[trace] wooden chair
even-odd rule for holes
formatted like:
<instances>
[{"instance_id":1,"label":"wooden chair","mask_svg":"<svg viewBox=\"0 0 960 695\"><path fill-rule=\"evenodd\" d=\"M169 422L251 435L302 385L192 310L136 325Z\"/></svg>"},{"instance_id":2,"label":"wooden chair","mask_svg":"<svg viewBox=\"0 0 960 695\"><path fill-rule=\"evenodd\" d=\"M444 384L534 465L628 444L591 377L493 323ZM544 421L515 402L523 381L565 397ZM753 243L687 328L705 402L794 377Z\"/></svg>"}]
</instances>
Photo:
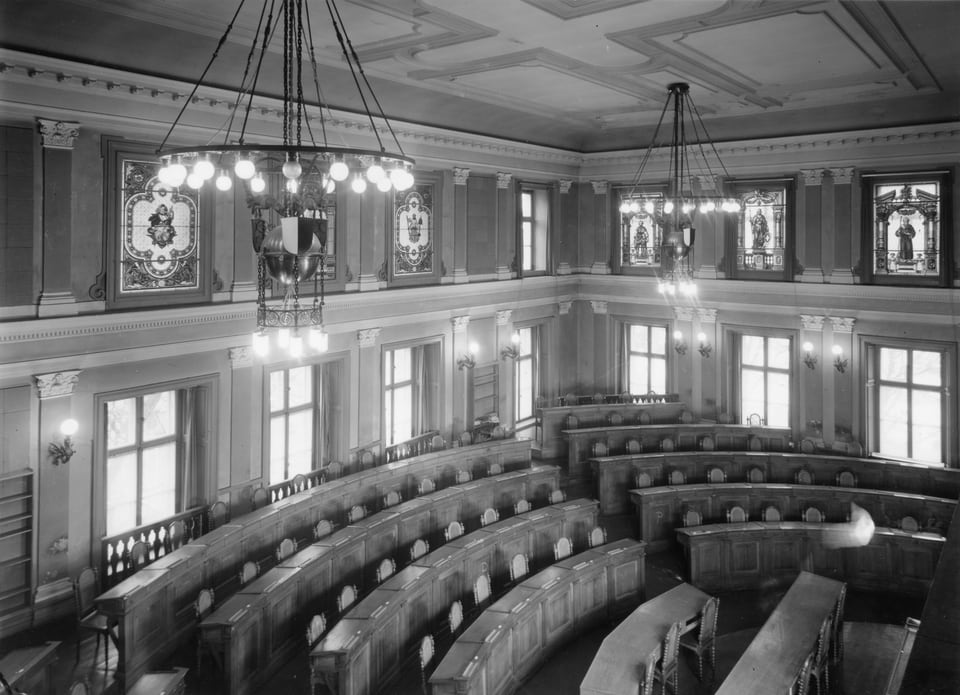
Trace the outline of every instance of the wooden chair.
<instances>
[{"instance_id":1,"label":"wooden chair","mask_svg":"<svg viewBox=\"0 0 960 695\"><path fill-rule=\"evenodd\" d=\"M263 487L258 487L253 490L251 501L252 509L256 510L265 506L270 502L269 497L269 493L267 489Z\"/></svg>"},{"instance_id":2,"label":"wooden chair","mask_svg":"<svg viewBox=\"0 0 960 695\"><path fill-rule=\"evenodd\" d=\"M677 469L673 469L669 471L667 479L668 485L682 485L686 484L686 479L685 475L682 470Z\"/></svg>"},{"instance_id":3,"label":"wooden chair","mask_svg":"<svg viewBox=\"0 0 960 695\"><path fill-rule=\"evenodd\" d=\"M431 478L422 478L418 484L418 495L424 495L432 493L436 490L436 486L434 482Z\"/></svg>"},{"instance_id":4,"label":"wooden chair","mask_svg":"<svg viewBox=\"0 0 960 695\"><path fill-rule=\"evenodd\" d=\"M565 537L560 537L554 545L554 553L555 561L559 561L572 555L572 544L569 538Z\"/></svg>"},{"instance_id":5,"label":"wooden chair","mask_svg":"<svg viewBox=\"0 0 960 695\"><path fill-rule=\"evenodd\" d=\"M100 593L97 573L95 569L88 567L81 571L74 583L74 593L76 608L78 634L76 653L76 662L79 663L80 649L84 632L94 632L97 639L94 655L94 663L102 637L104 644L105 671L108 667L108 659L109 643L113 636L112 627L107 615L99 612L95 606L94 600Z\"/></svg>"},{"instance_id":6,"label":"wooden chair","mask_svg":"<svg viewBox=\"0 0 960 695\"><path fill-rule=\"evenodd\" d=\"M652 423L652 418L649 412L645 411L641 411L637 417L637 424L642 425L648 425Z\"/></svg>"},{"instance_id":7,"label":"wooden chair","mask_svg":"<svg viewBox=\"0 0 960 695\"><path fill-rule=\"evenodd\" d=\"M456 484L461 484L469 482L472 480L472 474L467 470L458 470L456 474L455 480Z\"/></svg>"},{"instance_id":8,"label":"wooden chair","mask_svg":"<svg viewBox=\"0 0 960 695\"><path fill-rule=\"evenodd\" d=\"M307 477L303 474L296 474L292 479L291 483L291 487L294 493L303 491L303 490L307 489Z\"/></svg>"},{"instance_id":9,"label":"wooden chair","mask_svg":"<svg viewBox=\"0 0 960 695\"><path fill-rule=\"evenodd\" d=\"M564 396L564 405L569 406L574 406L578 404L578 396L572 392L568 393Z\"/></svg>"},{"instance_id":10,"label":"wooden chair","mask_svg":"<svg viewBox=\"0 0 960 695\"><path fill-rule=\"evenodd\" d=\"M806 695L809 685L810 675L814 659L814 653L807 657L802 666L799 675L787 695Z\"/></svg>"},{"instance_id":11,"label":"wooden chair","mask_svg":"<svg viewBox=\"0 0 960 695\"><path fill-rule=\"evenodd\" d=\"M486 526L493 523L497 522L499 519L499 515L496 509L488 508L482 513L480 518L481 526Z\"/></svg>"},{"instance_id":12,"label":"wooden chair","mask_svg":"<svg viewBox=\"0 0 960 695\"><path fill-rule=\"evenodd\" d=\"M836 485L842 487L857 487L857 476L851 470L841 470L836 477Z\"/></svg>"},{"instance_id":13,"label":"wooden chair","mask_svg":"<svg viewBox=\"0 0 960 695\"><path fill-rule=\"evenodd\" d=\"M493 440L498 440L506 438L506 431L503 426L498 424L493 427L490 434L490 438Z\"/></svg>"},{"instance_id":14,"label":"wooden chair","mask_svg":"<svg viewBox=\"0 0 960 695\"><path fill-rule=\"evenodd\" d=\"M476 608L478 608L491 597L491 584L489 574L483 573L476 578L473 587L473 594Z\"/></svg>"},{"instance_id":15,"label":"wooden chair","mask_svg":"<svg viewBox=\"0 0 960 695\"><path fill-rule=\"evenodd\" d=\"M766 483L766 475L765 470L757 466L753 466L748 470L747 477L747 482L752 483Z\"/></svg>"},{"instance_id":16,"label":"wooden chair","mask_svg":"<svg viewBox=\"0 0 960 695\"><path fill-rule=\"evenodd\" d=\"M911 533L915 533L919 531L920 528L919 523L915 517L908 515L906 515L901 518L899 525L901 530Z\"/></svg>"},{"instance_id":17,"label":"wooden chair","mask_svg":"<svg viewBox=\"0 0 960 695\"><path fill-rule=\"evenodd\" d=\"M681 636L679 646L695 653L697 657L697 666L698 680L703 681L703 671L704 655L709 653L711 668L715 676L716 654L715 638L719 603L719 597L711 597L705 604L700 616L699 627L695 637L692 631Z\"/></svg>"},{"instance_id":18,"label":"wooden chair","mask_svg":"<svg viewBox=\"0 0 960 695\"><path fill-rule=\"evenodd\" d=\"M563 429L579 429L579 419L571 414L566 416ZM574 405L576 404L574 400ZM570 404L568 401L568 405Z\"/></svg>"},{"instance_id":19,"label":"wooden chair","mask_svg":"<svg viewBox=\"0 0 960 695\"><path fill-rule=\"evenodd\" d=\"M520 499L515 503L514 508L514 514L520 514L525 513L530 511L531 507L530 502L525 499Z\"/></svg>"},{"instance_id":20,"label":"wooden chair","mask_svg":"<svg viewBox=\"0 0 960 695\"><path fill-rule=\"evenodd\" d=\"M830 661L830 639L832 632L832 619L828 617L821 626L818 635L815 654L810 671L810 676L817 685L817 695L823 695L823 693L830 693L830 675L829 671Z\"/></svg>"},{"instance_id":21,"label":"wooden chair","mask_svg":"<svg viewBox=\"0 0 960 695\"><path fill-rule=\"evenodd\" d=\"M633 398L631 393L627 391L623 391L619 396L619 402L623 404L628 404L633 402Z\"/></svg>"},{"instance_id":22,"label":"wooden chair","mask_svg":"<svg viewBox=\"0 0 960 695\"><path fill-rule=\"evenodd\" d=\"M419 656L421 676L421 682L423 695L429 695L427 683L427 675L428 667L434 658L435 652L434 638L430 635L427 635L422 638L419 649Z\"/></svg>"},{"instance_id":23,"label":"wooden chair","mask_svg":"<svg viewBox=\"0 0 960 695\"><path fill-rule=\"evenodd\" d=\"M714 466L708 469L707 474L707 483L713 484L726 482L726 473L722 468Z\"/></svg>"},{"instance_id":24,"label":"wooden chair","mask_svg":"<svg viewBox=\"0 0 960 695\"><path fill-rule=\"evenodd\" d=\"M548 500L549 504L558 504L563 502L566 500L566 496L563 490L557 489L551 491Z\"/></svg>"},{"instance_id":25,"label":"wooden chair","mask_svg":"<svg viewBox=\"0 0 960 695\"><path fill-rule=\"evenodd\" d=\"M739 505L734 505L727 509L726 513L727 523L744 523L749 520L748 513Z\"/></svg>"},{"instance_id":26,"label":"wooden chair","mask_svg":"<svg viewBox=\"0 0 960 695\"><path fill-rule=\"evenodd\" d=\"M824 514L817 506L810 505L803 511L802 518L804 522L813 523L820 523L824 521Z\"/></svg>"},{"instance_id":27,"label":"wooden chair","mask_svg":"<svg viewBox=\"0 0 960 695\"><path fill-rule=\"evenodd\" d=\"M702 524L702 517L699 511L688 507L684 512L682 518L684 527L699 526Z\"/></svg>"},{"instance_id":28,"label":"wooden chair","mask_svg":"<svg viewBox=\"0 0 960 695\"><path fill-rule=\"evenodd\" d=\"M449 630L452 637L456 635L462 624L464 619L462 603L459 600L455 600L451 605L447 617Z\"/></svg>"},{"instance_id":29,"label":"wooden chair","mask_svg":"<svg viewBox=\"0 0 960 695\"><path fill-rule=\"evenodd\" d=\"M91 695L90 685L85 680L79 680L71 684L67 692L67 695ZM11 691L11 693L16 692L21 692L19 691Z\"/></svg>"},{"instance_id":30,"label":"wooden chair","mask_svg":"<svg viewBox=\"0 0 960 695\"><path fill-rule=\"evenodd\" d=\"M815 478L812 472L806 468L802 468L795 474L795 483L802 485L811 485L815 484Z\"/></svg>"},{"instance_id":31,"label":"wooden chair","mask_svg":"<svg viewBox=\"0 0 960 695\"><path fill-rule=\"evenodd\" d=\"M447 542L464 534L464 528L461 522L455 520L450 522L444 531L444 537Z\"/></svg>"},{"instance_id":32,"label":"wooden chair","mask_svg":"<svg viewBox=\"0 0 960 695\"><path fill-rule=\"evenodd\" d=\"M599 526L592 529L588 537L588 543L590 548L596 547L605 544L607 536L605 529Z\"/></svg>"},{"instance_id":33,"label":"wooden chair","mask_svg":"<svg viewBox=\"0 0 960 695\"><path fill-rule=\"evenodd\" d=\"M361 470L366 470L376 466L376 457L373 451L365 449L359 453L359 465Z\"/></svg>"},{"instance_id":34,"label":"wooden chair","mask_svg":"<svg viewBox=\"0 0 960 695\"><path fill-rule=\"evenodd\" d=\"M131 547L129 553L129 564L128 568L135 572L143 567L147 564L150 549L147 543L143 541L136 541Z\"/></svg>"},{"instance_id":35,"label":"wooden chair","mask_svg":"<svg viewBox=\"0 0 960 695\"><path fill-rule=\"evenodd\" d=\"M490 476L500 475L504 473L503 465L499 462L495 462L489 465L487 472L487 475Z\"/></svg>"},{"instance_id":36,"label":"wooden chair","mask_svg":"<svg viewBox=\"0 0 960 695\"><path fill-rule=\"evenodd\" d=\"M681 411L679 418L679 422L682 424L692 424L695 419L691 411L685 409Z\"/></svg>"},{"instance_id":37,"label":"wooden chair","mask_svg":"<svg viewBox=\"0 0 960 695\"><path fill-rule=\"evenodd\" d=\"M367 511L365 505L355 505L348 511L348 523L354 523L363 519L367 516Z\"/></svg>"},{"instance_id":38,"label":"wooden chair","mask_svg":"<svg viewBox=\"0 0 960 695\"><path fill-rule=\"evenodd\" d=\"M591 449L591 455L594 457L603 457L608 455L609 449L606 442L598 441L592 444Z\"/></svg>"},{"instance_id":39,"label":"wooden chair","mask_svg":"<svg viewBox=\"0 0 960 695\"><path fill-rule=\"evenodd\" d=\"M396 562L391 558L384 558L379 564L376 570L376 579L378 584L382 583L396 572Z\"/></svg>"},{"instance_id":40,"label":"wooden chair","mask_svg":"<svg viewBox=\"0 0 960 695\"><path fill-rule=\"evenodd\" d=\"M638 665L638 670L643 670L643 680L639 690L639 695L653 695L653 689L655 681L655 672L660 656L660 649L658 649L656 654L650 654L644 663Z\"/></svg>"},{"instance_id":41,"label":"wooden chair","mask_svg":"<svg viewBox=\"0 0 960 695\"><path fill-rule=\"evenodd\" d=\"M394 506L398 504L402 501L402 497L400 492L396 490L391 490L383 497L383 508L388 508Z\"/></svg>"},{"instance_id":42,"label":"wooden chair","mask_svg":"<svg viewBox=\"0 0 960 695\"><path fill-rule=\"evenodd\" d=\"M290 538L284 538L278 546L275 552L276 559L278 564L296 552L297 546L296 542Z\"/></svg>"},{"instance_id":43,"label":"wooden chair","mask_svg":"<svg viewBox=\"0 0 960 695\"><path fill-rule=\"evenodd\" d=\"M425 555L429 552L429 545L426 540L418 538L413 543L410 548L410 560L412 562Z\"/></svg>"},{"instance_id":44,"label":"wooden chair","mask_svg":"<svg viewBox=\"0 0 960 695\"><path fill-rule=\"evenodd\" d=\"M645 488L650 487L654 484L650 475L647 471L641 471L636 474L635 483L637 488Z\"/></svg>"},{"instance_id":45,"label":"wooden chair","mask_svg":"<svg viewBox=\"0 0 960 695\"><path fill-rule=\"evenodd\" d=\"M763 508L761 519L766 522L777 522L782 520L782 515L780 510L775 504L769 504Z\"/></svg>"},{"instance_id":46,"label":"wooden chair","mask_svg":"<svg viewBox=\"0 0 960 695\"><path fill-rule=\"evenodd\" d=\"M357 588L353 585L344 585L337 597L337 606L338 612L341 616L356 600L357 596Z\"/></svg>"},{"instance_id":47,"label":"wooden chair","mask_svg":"<svg viewBox=\"0 0 960 695\"><path fill-rule=\"evenodd\" d=\"M699 446L700 450L705 451L714 451L716 448L716 443L714 439L711 435L705 435L700 439Z\"/></svg>"},{"instance_id":48,"label":"wooden chair","mask_svg":"<svg viewBox=\"0 0 960 695\"><path fill-rule=\"evenodd\" d=\"M663 643L662 656L654 672L654 679L661 682L661 694L665 695L669 687L676 695L679 691L679 662L678 658L680 633L683 627L682 623L677 622L670 627Z\"/></svg>"},{"instance_id":49,"label":"wooden chair","mask_svg":"<svg viewBox=\"0 0 960 695\"><path fill-rule=\"evenodd\" d=\"M473 439L471 433L466 431L459 434L458 440L461 446L468 446L473 443Z\"/></svg>"},{"instance_id":50,"label":"wooden chair","mask_svg":"<svg viewBox=\"0 0 960 695\"><path fill-rule=\"evenodd\" d=\"M260 568L258 563L254 561L249 560L244 562L239 574L240 585L243 586L259 576Z\"/></svg>"},{"instance_id":51,"label":"wooden chair","mask_svg":"<svg viewBox=\"0 0 960 695\"><path fill-rule=\"evenodd\" d=\"M221 501L217 501L211 505L207 512L209 530L213 530L226 523L228 516L228 508L225 502Z\"/></svg>"},{"instance_id":52,"label":"wooden chair","mask_svg":"<svg viewBox=\"0 0 960 695\"><path fill-rule=\"evenodd\" d=\"M332 534L334 530L334 526L328 519L321 519L316 524L313 531L315 540L318 540L326 537Z\"/></svg>"},{"instance_id":53,"label":"wooden chair","mask_svg":"<svg viewBox=\"0 0 960 695\"><path fill-rule=\"evenodd\" d=\"M607 415L607 424L611 426L619 426L623 425L623 417L621 413L617 412L612 412Z\"/></svg>"},{"instance_id":54,"label":"wooden chair","mask_svg":"<svg viewBox=\"0 0 960 695\"><path fill-rule=\"evenodd\" d=\"M593 404L602 404L604 401L604 397L602 393L597 392L593 394L591 399Z\"/></svg>"},{"instance_id":55,"label":"wooden chair","mask_svg":"<svg viewBox=\"0 0 960 695\"><path fill-rule=\"evenodd\" d=\"M197 597L194 602L194 608L197 619L201 621L209 615L213 611L215 599L215 594L213 588L203 588L198 593Z\"/></svg>"},{"instance_id":56,"label":"wooden chair","mask_svg":"<svg viewBox=\"0 0 960 695\"><path fill-rule=\"evenodd\" d=\"M320 639L323 634L326 630L326 620L324 614L315 614L311 619L306 629L306 637L308 649L312 648Z\"/></svg>"},{"instance_id":57,"label":"wooden chair","mask_svg":"<svg viewBox=\"0 0 960 695\"><path fill-rule=\"evenodd\" d=\"M165 545L166 552L171 552L185 544L186 540L186 523L181 519L173 522L166 528Z\"/></svg>"},{"instance_id":58,"label":"wooden chair","mask_svg":"<svg viewBox=\"0 0 960 695\"><path fill-rule=\"evenodd\" d=\"M640 441L634 438L630 438L626 443L625 448L627 454L638 454L642 453L642 445Z\"/></svg>"},{"instance_id":59,"label":"wooden chair","mask_svg":"<svg viewBox=\"0 0 960 695\"><path fill-rule=\"evenodd\" d=\"M509 569L510 579L512 583L515 583L526 577L529 572L529 562L527 556L522 553L517 553L512 558L510 562Z\"/></svg>"},{"instance_id":60,"label":"wooden chair","mask_svg":"<svg viewBox=\"0 0 960 695\"><path fill-rule=\"evenodd\" d=\"M437 434L431 440L431 451L439 451L445 449L445 441L441 435Z\"/></svg>"},{"instance_id":61,"label":"wooden chair","mask_svg":"<svg viewBox=\"0 0 960 695\"><path fill-rule=\"evenodd\" d=\"M341 463L337 461L332 461L324 468L323 475L326 480L333 480L341 477L343 471L343 467Z\"/></svg>"}]
</instances>

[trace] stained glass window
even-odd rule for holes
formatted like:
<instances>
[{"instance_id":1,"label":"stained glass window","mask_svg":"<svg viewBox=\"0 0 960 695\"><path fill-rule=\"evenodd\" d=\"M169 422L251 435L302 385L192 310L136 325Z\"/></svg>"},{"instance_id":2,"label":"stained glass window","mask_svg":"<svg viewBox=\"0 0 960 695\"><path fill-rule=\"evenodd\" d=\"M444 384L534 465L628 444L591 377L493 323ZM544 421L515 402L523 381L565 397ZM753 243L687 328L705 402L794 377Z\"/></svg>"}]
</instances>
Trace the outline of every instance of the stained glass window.
<instances>
[{"instance_id":1,"label":"stained glass window","mask_svg":"<svg viewBox=\"0 0 960 695\"><path fill-rule=\"evenodd\" d=\"M395 196L395 205L393 239L393 276L400 277L421 274L432 274L434 270L435 241L434 236L435 223L433 186L420 184L407 191L396 191Z\"/></svg>"},{"instance_id":2,"label":"stained glass window","mask_svg":"<svg viewBox=\"0 0 960 695\"><path fill-rule=\"evenodd\" d=\"M912 180L869 177L872 220L873 252L872 270L875 277L939 277L941 273L941 178L936 176Z\"/></svg>"},{"instance_id":3,"label":"stained glass window","mask_svg":"<svg viewBox=\"0 0 960 695\"><path fill-rule=\"evenodd\" d=\"M774 271L783 271L786 251L787 192L784 187L768 188L756 188L738 196L741 204L737 229L736 256L738 270Z\"/></svg>"},{"instance_id":4,"label":"stained glass window","mask_svg":"<svg viewBox=\"0 0 960 695\"><path fill-rule=\"evenodd\" d=\"M620 219L620 241L621 267L653 268L659 267L663 232L663 220L656 212L662 208L663 198L662 194L632 193L621 191L618 210L625 209L629 204L630 212L618 212Z\"/></svg>"}]
</instances>

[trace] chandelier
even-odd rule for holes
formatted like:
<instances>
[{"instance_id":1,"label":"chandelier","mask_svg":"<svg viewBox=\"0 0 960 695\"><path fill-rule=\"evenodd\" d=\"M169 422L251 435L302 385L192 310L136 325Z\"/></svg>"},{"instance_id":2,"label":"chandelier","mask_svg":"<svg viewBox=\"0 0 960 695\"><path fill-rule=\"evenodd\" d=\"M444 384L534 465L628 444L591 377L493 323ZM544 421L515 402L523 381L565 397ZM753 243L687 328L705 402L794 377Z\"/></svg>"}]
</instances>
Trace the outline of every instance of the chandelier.
<instances>
[{"instance_id":1,"label":"chandelier","mask_svg":"<svg viewBox=\"0 0 960 695\"><path fill-rule=\"evenodd\" d=\"M328 144L325 112L330 110L322 95L312 33L309 0L262 0L257 26L246 57L242 79L223 129L223 139L190 147L165 147L211 68L247 1L241 0L205 68L160 145L160 181L174 188L184 185L199 190L211 179L218 190L229 191L237 179L245 184L254 219L254 249L258 256L257 328L253 340L254 351L263 356L269 349L271 333L294 358L303 354L305 337L312 348L325 351L328 339L323 329L324 277L327 244L326 199L343 183L356 194L363 194L369 184L384 194L412 188L414 160L406 156L365 74L345 28L335 0L324 0L327 14L378 146L374 149ZM279 121L277 134L262 141L247 140L247 127L252 113L260 118L273 116ZM282 84L282 107L273 111L254 104L261 77L265 85ZM277 36L282 37L282 74L263 76L260 71ZM313 282L313 299L302 302L300 291ZM392 151L385 147L381 131L390 133ZM281 223L268 229L265 211Z\"/></svg>"},{"instance_id":2,"label":"chandelier","mask_svg":"<svg viewBox=\"0 0 960 695\"><path fill-rule=\"evenodd\" d=\"M695 179L707 177L716 182L715 168L729 176L690 96L688 83L673 83L668 86L668 97L664 105L651 142L639 165L630 190L624 195L619 209L621 214L635 216L645 231L648 222L659 244L655 251L659 262L658 291L665 295L695 295L697 291L692 272L693 250L696 234L695 223L698 214L737 213L741 207L739 201L705 193L702 186L695 186ZM657 182L643 180L645 169L654 149L660 146L659 136L668 108L673 105L673 129L668 151L669 161L668 183L665 194L652 195L639 189ZM707 145L712 152L714 164L709 159ZM694 140L688 143L688 127Z\"/></svg>"}]
</instances>

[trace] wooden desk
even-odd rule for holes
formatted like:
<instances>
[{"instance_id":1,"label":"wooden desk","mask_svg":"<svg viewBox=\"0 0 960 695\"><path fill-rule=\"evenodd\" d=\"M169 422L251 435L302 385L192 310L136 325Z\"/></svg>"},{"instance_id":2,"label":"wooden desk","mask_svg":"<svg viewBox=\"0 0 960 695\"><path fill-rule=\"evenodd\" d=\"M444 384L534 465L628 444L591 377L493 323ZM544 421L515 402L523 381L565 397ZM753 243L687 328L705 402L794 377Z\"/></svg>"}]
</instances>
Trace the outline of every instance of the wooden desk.
<instances>
[{"instance_id":1,"label":"wooden desk","mask_svg":"<svg viewBox=\"0 0 960 695\"><path fill-rule=\"evenodd\" d=\"M709 440L718 451L786 451L791 448L792 431L788 428L710 423L670 424L653 425L609 426L562 430L568 441L568 468L570 475L580 475L589 470L586 461L592 457L592 448L595 443L604 443L609 453L626 454L626 443L632 439L639 441L643 451L659 452L667 450L667 441L673 450L695 451L704 447L704 441Z\"/></svg>"},{"instance_id":2,"label":"wooden desk","mask_svg":"<svg viewBox=\"0 0 960 695\"><path fill-rule=\"evenodd\" d=\"M681 584L642 604L613 630L604 640L580 686L580 695L621 695L640 692L646 662L659 658L663 640L672 625L676 622L694 625L710 596L689 584Z\"/></svg>"},{"instance_id":3,"label":"wooden desk","mask_svg":"<svg viewBox=\"0 0 960 695\"><path fill-rule=\"evenodd\" d=\"M868 544L858 547L829 547L827 543L845 531L846 524L792 522L788 521L715 524L677 529L676 534L686 553L690 582L707 591L713 592L761 588L792 582L802 570L840 579L859 589L926 596L945 540L942 536L877 527Z\"/></svg>"},{"instance_id":4,"label":"wooden desk","mask_svg":"<svg viewBox=\"0 0 960 695\"><path fill-rule=\"evenodd\" d=\"M725 523L727 509L737 504L748 513L750 519L761 520L764 507L773 505L780 509L781 519L800 520L807 506L815 506L825 513L827 522L845 522L854 503L866 510L877 526L896 527L905 515L911 515L921 523L930 517L949 520L957 506L956 500L901 492L820 485L805 485L770 483L727 483L709 484L700 483L674 486L664 486L630 490L629 494L636 511L640 531L639 538L647 542L649 552L656 552L674 546L676 539L675 529L683 526L682 516L685 510L690 509L699 512L703 524Z\"/></svg>"},{"instance_id":5,"label":"wooden desk","mask_svg":"<svg viewBox=\"0 0 960 695\"><path fill-rule=\"evenodd\" d=\"M22 691L31 695L58 695L54 692L52 679L54 664L57 659L56 651L61 643L57 641L51 641L41 645L15 649L0 657L0 673L17 692Z\"/></svg>"},{"instance_id":6,"label":"wooden desk","mask_svg":"<svg viewBox=\"0 0 960 695\"><path fill-rule=\"evenodd\" d=\"M244 561L269 559L282 538L289 537L302 541L312 540L312 526L322 518L340 523L352 505L361 504L372 510L380 509L384 495L393 490L399 491L406 500L415 497L419 481L429 476L441 488L454 484L457 471L468 470L476 476L484 476L490 464L499 462L508 471L530 467L531 440L512 439L491 441L472 446L437 451L355 473L292 495L248 514L235 517L231 522L183 546L113 587L96 599L97 608L117 624L119 657L117 671L123 691L146 671L157 667L194 634L197 623L190 607L201 588L227 585L238 573ZM221 591L218 602L229 595Z\"/></svg>"},{"instance_id":7,"label":"wooden desk","mask_svg":"<svg viewBox=\"0 0 960 695\"><path fill-rule=\"evenodd\" d=\"M815 649L820 628L832 614L844 583L802 571L717 691L715 695L786 695L796 680L805 660Z\"/></svg>"},{"instance_id":8,"label":"wooden desk","mask_svg":"<svg viewBox=\"0 0 960 695\"><path fill-rule=\"evenodd\" d=\"M795 483L797 473L805 469L812 474L816 485L836 485L837 474L846 469L857 476L859 489L873 489L934 496L956 500L960 495L960 470L868 458L773 452L693 451L689 452L655 453L598 457L590 460L602 515L623 514L631 510L628 491L636 487L637 474L644 471L649 475L653 486L667 485L667 472L675 470L683 474L687 484L706 482L707 471L716 466L725 472L727 482L747 482L750 470L757 467L767 483ZM938 519L945 524L950 523L948 519Z\"/></svg>"},{"instance_id":9,"label":"wooden desk","mask_svg":"<svg viewBox=\"0 0 960 695\"><path fill-rule=\"evenodd\" d=\"M456 539L422 557L390 579L350 609L310 652L311 685L322 683L339 695L369 695L395 675L404 656L414 651L423 635L445 617L453 600L462 600L466 609L473 604L472 584L481 573L489 573L494 587L508 582L508 563L515 553L526 553L532 566L547 564L552 558L552 544L561 536L575 536L575 526L596 522L596 501L575 500L563 504L536 510L495 523Z\"/></svg>"},{"instance_id":10,"label":"wooden desk","mask_svg":"<svg viewBox=\"0 0 960 695\"><path fill-rule=\"evenodd\" d=\"M616 604L616 594L606 591L609 580L617 581L619 596L629 596L630 604L635 605L643 590L644 546L633 539L624 539L574 556L547 568L522 582L485 610L461 635L437 666L430 678L432 695L493 694L513 691L559 647L608 617Z\"/></svg>"},{"instance_id":11,"label":"wooden desk","mask_svg":"<svg viewBox=\"0 0 960 695\"><path fill-rule=\"evenodd\" d=\"M188 669L180 667L167 671L150 672L141 676L129 691L129 695L182 695L185 691L186 684L185 679Z\"/></svg>"}]
</instances>

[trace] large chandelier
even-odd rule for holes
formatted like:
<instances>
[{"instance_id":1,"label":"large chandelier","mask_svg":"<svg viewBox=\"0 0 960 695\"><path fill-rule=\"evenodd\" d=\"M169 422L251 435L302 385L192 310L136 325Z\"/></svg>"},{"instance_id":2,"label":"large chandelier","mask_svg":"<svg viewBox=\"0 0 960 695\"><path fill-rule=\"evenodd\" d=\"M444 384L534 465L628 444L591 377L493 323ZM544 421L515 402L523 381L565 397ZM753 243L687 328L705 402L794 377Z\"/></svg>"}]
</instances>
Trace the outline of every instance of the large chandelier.
<instances>
[{"instance_id":1,"label":"large chandelier","mask_svg":"<svg viewBox=\"0 0 960 695\"><path fill-rule=\"evenodd\" d=\"M324 0L327 14L363 105L379 149L329 145L324 110L330 111L322 95L311 29L310 3L306 0L262 0L259 19L246 59L243 76L224 128L223 140L190 147L165 147L218 56L247 0L241 0L203 72L157 150L162 163L159 180L172 187L187 186L199 190L211 179L219 191L231 190L236 179L245 183L254 218L254 250L259 254L257 328L253 340L254 351L263 356L269 349L271 333L294 358L303 354L305 341L316 350L326 350L327 338L323 328L323 286L327 241L325 196L333 194L340 183L349 182L349 190L361 195L369 184L384 193L412 188L414 160L404 154L394 131L368 81L341 19L335 0ZM282 37L282 108L273 111L281 126L275 136L262 143L246 139L251 112L261 119L272 111L254 103L263 65L276 36ZM275 212L280 224L268 230L263 211ZM313 298L303 302L300 293L312 282ZM386 148L380 131L389 132L393 150ZM274 84L278 76L263 76L264 84ZM273 297L274 287L282 297Z\"/></svg>"},{"instance_id":2,"label":"large chandelier","mask_svg":"<svg viewBox=\"0 0 960 695\"><path fill-rule=\"evenodd\" d=\"M729 176L690 96L688 83L673 83L668 86L668 94L651 142L639 165L631 188L621 200L620 211L623 215L643 216L655 229L659 244L659 261L658 290L665 295L696 295L696 287L692 272L693 250L696 234L694 223L698 214L740 211L740 201L706 193L702 187L694 187L695 178L709 177L710 181L717 181L715 172ZM660 147L659 136L668 108L673 105L673 129L668 151L669 159L668 185L665 194L652 195L639 189L660 182L644 181L644 171L654 149ZM708 155L707 146L713 154L714 165ZM688 143L688 127L694 140Z\"/></svg>"}]
</instances>

